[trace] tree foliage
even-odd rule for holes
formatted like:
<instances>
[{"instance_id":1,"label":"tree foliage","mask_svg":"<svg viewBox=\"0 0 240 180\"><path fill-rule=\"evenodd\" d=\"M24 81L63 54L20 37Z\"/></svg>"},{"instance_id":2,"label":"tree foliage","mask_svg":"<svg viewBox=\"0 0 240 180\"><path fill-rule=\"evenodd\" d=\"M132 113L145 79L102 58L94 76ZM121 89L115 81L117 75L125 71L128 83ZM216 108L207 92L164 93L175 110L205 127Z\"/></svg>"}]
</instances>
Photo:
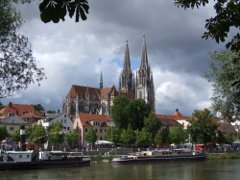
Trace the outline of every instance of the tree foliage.
<instances>
[{"instance_id":1,"label":"tree foliage","mask_svg":"<svg viewBox=\"0 0 240 180\"><path fill-rule=\"evenodd\" d=\"M206 18L206 22L205 27L207 31L204 33L202 37L206 39L210 38L214 39L217 43L222 42L223 42L227 39L230 34L231 29L238 29L239 31L240 25L240 4L239 0L215 0L213 6L215 10L215 17L211 17L207 19ZM179 7L182 7L186 9L189 8L198 8L201 6L205 6L211 2L208 0L175 0L175 4ZM226 44L226 47L232 49L230 50L239 51L240 49L240 34L236 33L233 37L231 41Z\"/></svg>"},{"instance_id":2,"label":"tree foliage","mask_svg":"<svg viewBox=\"0 0 240 180\"><path fill-rule=\"evenodd\" d=\"M96 131L92 128L90 129L89 130L86 134L85 137L86 141L92 145L94 145L97 139Z\"/></svg>"},{"instance_id":3,"label":"tree foliage","mask_svg":"<svg viewBox=\"0 0 240 180\"><path fill-rule=\"evenodd\" d=\"M136 133L136 141L137 145L143 146L147 146L151 145L152 141L152 135L144 126L141 131L137 130Z\"/></svg>"},{"instance_id":4,"label":"tree foliage","mask_svg":"<svg viewBox=\"0 0 240 180\"><path fill-rule=\"evenodd\" d=\"M76 144L78 141L78 135L76 131L74 130L70 130L69 132L65 134L65 138L68 144L72 146L73 148L74 144Z\"/></svg>"},{"instance_id":5,"label":"tree foliage","mask_svg":"<svg viewBox=\"0 0 240 180\"><path fill-rule=\"evenodd\" d=\"M114 143L115 145L120 142L120 138L121 130L117 128L113 128L115 127L111 128L108 128L106 132L105 139L110 141Z\"/></svg>"},{"instance_id":6,"label":"tree foliage","mask_svg":"<svg viewBox=\"0 0 240 180\"><path fill-rule=\"evenodd\" d=\"M0 2L0 25L1 23L0 30L0 98L15 94L19 92L19 91L28 87L28 85L36 82L39 83L44 77L43 69L38 67L36 62L32 54L31 46L28 41L26 37L20 34L18 34L18 30L22 24L22 20L19 13L17 13L10 0L4 0Z\"/></svg>"},{"instance_id":7,"label":"tree foliage","mask_svg":"<svg viewBox=\"0 0 240 180\"><path fill-rule=\"evenodd\" d=\"M216 140L217 126L213 121L213 117L211 113L208 109L203 109L205 110L195 110L192 116L192 120L191 124L188 128L188 130L190 134L193 141L193 142L198 143L202 143L206 144L212 142Z\"/></svg>"},{"instance_id":8,"label":"tree foliage","mask_svg":"<svg viewBox=\"0 0 240 180\"><path fill-rule=\"evenodd\" d=\"M68 15L71 18L75 17L75 22L79 22L80 19L85 20L87 19L86 13L87 15L89 12L89 7L88 0L41 0L41 3L39 4L40 16L41 20L46 23L51 22L57 23L61 20L64 21L66 16ZM13 0L14 2L29 3L35 0Z\"/></svg>"},{"instance_id":9,"label":"tree foliage","mask_svg":"<svg viewBox=\"0 0 240 180\"><path fill-rule=\"evenodd\" d=\"M64 142L64 135L62 129L62 124L58 122L54 124L49 127L48 138L49 142L54 143L57 147L60 143Z\"/></svg>"},{"instance_id":10,"label":"tree foliage","mask_svg":"<svg viewBox=\"0 0 240 180\"><path fill-rule=\"evenodd\" d=\"M128 125L129 121L128 120L128 111L127 107L129 103L129 101L127 97L123 96L119 96L115 98L113 102L113 106L111 108L111 114L114 121L117 127L121 129L123 128L126 129Z\"/></svg>"},{"instance_id":11,"label":"tree foliage","mask_svg":"<svg viewBox=\"0 0 240 180\"><path fill-rule=\"evenodd\" d=\"M45 128L41 125L34 125L32 128L30 136L29 134L29 139L34 142L38 144L41 144L46 142L47 141L46 132Z\"/></svg>"},{"instance_id":12,"label":"tree foliage","mask_svg":"<svg viewBox=\"0 0 240 180\"><path fill-rule=\"evenodd\" d=\"M141 130L144 126L144 118L147 118L151 112L149 104L148 104L142 99L135 99L137 100L132 100L126 108L127 108L128 112L129 123L130 123L133 130Z\"/></svg>"},{"instance_id":13,"label":"tree foliage","mask_svg":"<svg viewBox=\"0 0 240 180\"><path fill-rule=\"evenodd\" d=\"M6 127L4 126L5 127L0 127L0 141L1 141L7 137L8 137L8 133Z\"/></svg>"},{"instance_id":14,"label":"tree foliage","mask_svg":"<svg viewBox=\"0 0 240 180\"><path fill-rule=\"evenodd\" d=\"M178 126L170 128L169 133L170 143L180 144L185 142L184 141L186 140L187 137L187 134L185 130L184 130L182 126Z\"/></svg>"},{"instance_id":15,"label":"tree foliage","mask_svg":"<svg viewBox=\"0 0 240 180\"><path fill-rule=\"evenodd\" d=\"M150 107L144 100L140 99L129 101L127 97L123 96L119 96L114 99L113 105L111 108L111 114L114 121L117 127L121 129L127 129L128 125L130 124L133 130L137 130L137 129L141 130L143 128L144 124L144 118L147 118L149 115L150 111Z\"/></svg>"},{"instance_id":16,"label":"tree foliage","mask_svg":"<svg viewBox=\"0 0 240 180\"><path fill-rule=\"evenodd\" d=\"M233 115L239 115L240 105L240 101L239 86L235 85L236 81L240 80L240 65L239 63L235 63L235 59L239 56L239 53L228 51L224 51L226 52L215 53L211 54L210 68L210 72L207 75L208 80L212 83L214 93L212 98L213 102L213 106L212 106L214 111L221 111L223 118L226 118L231 119Z\"/></svg>"},{"instance_id":17,"label":"tree foliage","mask_svg":"<svg viewBox=\"0 0 240 180\"><path fill-rule=\"evenodd\" d=\"M123 130L120 137L121 142L122 142L126 145L130 145L134 143L136 139L136 137L135 133L132 128L130 124L129 124L127 129L123 129Z\"/></svg>"}]
</instances>

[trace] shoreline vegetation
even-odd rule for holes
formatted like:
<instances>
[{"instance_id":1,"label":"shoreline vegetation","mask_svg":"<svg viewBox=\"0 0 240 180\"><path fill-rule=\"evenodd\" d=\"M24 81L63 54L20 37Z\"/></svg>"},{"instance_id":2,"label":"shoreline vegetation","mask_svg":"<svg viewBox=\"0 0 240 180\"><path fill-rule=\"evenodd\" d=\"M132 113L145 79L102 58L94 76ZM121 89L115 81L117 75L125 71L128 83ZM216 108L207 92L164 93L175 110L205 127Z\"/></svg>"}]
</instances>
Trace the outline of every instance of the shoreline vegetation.
<instances>
[{"instance_id":1,"label":"shoreline vegetation","mask_svg":"<svg viewBox=\"0 0 240 180\"><path fill-rule=\"evenodd\" d=\"M230 153L207 153L207 160L212 160L229 159L240 159L240 152L232 152ZM91 163L97 164L100 163L111 163L112 159L117 156L113 155L92 155L91 158Z\"/></svg>"}]
</instances>

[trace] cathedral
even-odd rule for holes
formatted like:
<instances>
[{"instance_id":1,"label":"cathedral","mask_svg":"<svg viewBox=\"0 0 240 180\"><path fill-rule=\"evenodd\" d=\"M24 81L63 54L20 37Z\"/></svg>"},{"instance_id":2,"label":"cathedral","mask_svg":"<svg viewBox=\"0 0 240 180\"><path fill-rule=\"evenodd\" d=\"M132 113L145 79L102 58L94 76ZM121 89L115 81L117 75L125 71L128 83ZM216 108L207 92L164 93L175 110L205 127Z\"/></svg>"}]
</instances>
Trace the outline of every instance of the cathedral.
<instances>
[{"instance_id":1,"label":"cathedral","mask_svg":"<svg viewBox=\"0 0 240 180\"><path fill-rule=\"evenodd\" d=\"M155 111L154 85L152 72L148 62L147 50L145 37L144 35L143 40L141 59L140 66L135 75L132 71L131 66L130 55L128 42L127 40L125 49L124 58L124 63L122 71L120 75L119 82L119 86L118 90L114 85L111 87L103 87L103 82L102 71L100 77L99 88L94 87L90 87L78 85L73 85L70 89L63 102L63 112L65 112L71 117L75 116L79 112L93 114L97 114L110 115L110 108L113 103L114 98L118 96L125 96L131 99L144 99L146 103L150 104L152 111Z\"/></svg>"}]
</instances>

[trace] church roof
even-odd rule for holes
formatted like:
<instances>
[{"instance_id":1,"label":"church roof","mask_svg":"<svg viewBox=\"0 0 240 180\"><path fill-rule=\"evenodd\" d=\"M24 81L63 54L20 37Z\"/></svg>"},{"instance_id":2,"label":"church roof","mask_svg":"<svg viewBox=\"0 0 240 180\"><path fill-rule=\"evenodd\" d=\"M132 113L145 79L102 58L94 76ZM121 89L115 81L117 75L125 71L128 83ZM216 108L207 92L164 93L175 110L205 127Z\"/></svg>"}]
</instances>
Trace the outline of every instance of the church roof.
<instances>
[{"instance_id":1,"label":"church roof","mask_svg":"<svg viewBox=\"0 0 240 180\"><path fill-rule=\"evenodd\" d=\"M85 95L89 95L89 98L92 99L98 98L99 100L100 93L100 89L98 88L84 86L76 85L72 85L72 86L67 96L74 98L78 96L83 96L84 99L85 97Z\"/></svg>"}]
</instances>

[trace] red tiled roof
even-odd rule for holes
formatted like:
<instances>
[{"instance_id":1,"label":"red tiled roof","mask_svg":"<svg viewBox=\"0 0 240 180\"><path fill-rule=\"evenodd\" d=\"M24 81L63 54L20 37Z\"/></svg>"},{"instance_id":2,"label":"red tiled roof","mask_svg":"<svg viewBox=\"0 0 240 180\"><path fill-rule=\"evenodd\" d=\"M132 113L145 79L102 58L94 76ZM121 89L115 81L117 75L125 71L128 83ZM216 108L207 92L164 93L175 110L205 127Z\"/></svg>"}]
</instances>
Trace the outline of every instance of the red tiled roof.
<instances>
[{"instance_id":1,"label":"red tiled roof","mask_svg":"<svg viewBox=\"0 0 240 180\"><path fill-rule=\"evenodd\" d=\"M179 111L177 108L176 111L171 115L156 114L156 116L158 119L167 120L191 120L191 117L187 116L183 116Z\"/></svg>"},{"instance_id":2,"label":"red tiled roof","mask_svg":"<svg viewBox=\"0 0 240 180\"><path fill-rule=\"evenodd\" d=\"M82 113L78 113L80 120L83 126L93 126L90 123L91 121L96 120L102 122L104 126L106 126L108 121L109 121L109 116L103 115L90 114Z\"/></svg>"},{"instance_id":3,"label":"red tiled roof","mask_svg":"<svg viewBox=\"0 0 240 180\"><path fill-rule=\"evenodd\" d=\"M1 109L0 114L2 116L7 116L12 113L13 113L19 116L22 116L27 113L34 112L35 112L35 110L33 106L31 105L21 104L17 104L9 103L5 108Z\"/></svg>"},{"instance_id":4,"label":"red tiled roof","mask_svg":"<svg viewBox=\"0 0 240 180\"><path fill-rule=\"evenodd\" d=\"M88 87L84 86L72 85L72 86L67 96L73 97L77 97L77 95L82 96L84 96L81 98L85 99L85 94L88 94L89 92L90 99L99 99L100 93L100 89L98 88Z\"/></svg>"}]
</instances>

